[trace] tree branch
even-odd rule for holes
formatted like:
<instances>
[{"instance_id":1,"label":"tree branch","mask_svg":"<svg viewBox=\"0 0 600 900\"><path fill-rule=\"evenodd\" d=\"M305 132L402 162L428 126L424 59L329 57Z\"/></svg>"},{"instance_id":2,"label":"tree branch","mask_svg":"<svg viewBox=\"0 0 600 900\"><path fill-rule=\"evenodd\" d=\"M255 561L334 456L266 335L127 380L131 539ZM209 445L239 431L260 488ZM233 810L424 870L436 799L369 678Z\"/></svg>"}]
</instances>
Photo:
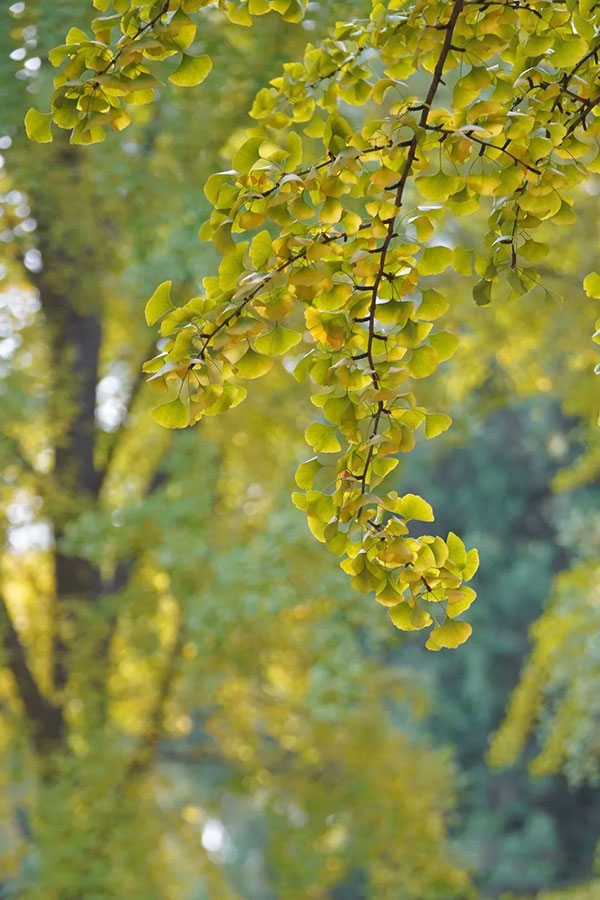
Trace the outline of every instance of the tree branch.
<instances>
[{"instance_id":1,"label":"tree branch","mask_svg":"<svg viewBox=\"0 0 600 900\"><path fill-rule=\"evenodd\" d=\"M34 744L39 751L45 751L51 744L59 742L64 726L62 709L52 704L41 691L27 661L26 653L10 615L5 599L0 594L0 638L5 654L5 663L13 676L18 693L31 727Z\"/></svg>"},{"instance_id":2,"label":"tree branch","mask_svg":"<svg viewBox=\"0 0 600 900\"><path fill-rule=\"evenodd\" d=\"M388 230L382 245L378 250L380 254L380 262L373 286L368 317L369 324L368 331L367 356L372 375L373 385L376 391L379 386L379 378L373 356L373 342L375 338L376 308L379 287L385 275L387 255L391 243L394 237L397 215L402 205L404 192L417 153L417 137L415 133L409 144L406 158L397 187L394 203L397 212L388 220ZM420 129L426 127L433 100L442 81L444 66L451 49L453 35L456 24L464 5L464 0L454 0L452 9L448 23L444 27L446 32L426 97L423 103L419 124ZM360 479L362 483L362 494L366 489L368 473L373 455L373 446L371 442ZM376 437L380 419L384 410L384 402L379 399L373 422L371 440Z\"/></svg>"}]
</instances>

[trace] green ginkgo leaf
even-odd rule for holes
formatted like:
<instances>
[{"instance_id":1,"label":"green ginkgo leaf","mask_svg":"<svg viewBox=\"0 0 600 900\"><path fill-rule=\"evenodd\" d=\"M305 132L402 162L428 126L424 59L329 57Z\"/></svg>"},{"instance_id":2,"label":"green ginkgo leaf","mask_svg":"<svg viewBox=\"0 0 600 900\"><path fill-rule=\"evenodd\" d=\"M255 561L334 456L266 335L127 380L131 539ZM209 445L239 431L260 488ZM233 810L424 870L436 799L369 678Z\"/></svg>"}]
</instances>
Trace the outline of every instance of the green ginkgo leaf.
<instances>
[{"instance_id":1,"label":"green ginkgo leaf","mask_svg":"<svg viewBox=\"0 0 600 900\"><path fill-rule=\"evenodd\" d=\"M417 628L411 623L411 615L412 609L406 602L402 602L389 608L389 615L390 619L397 628L402 631L413 631Z\"/></svg>"},{"instance_id":2,"label":"green ginkgo leaf","mask_svg":"<svg viewBox=\"0 0 600 900\"><path fill-rule=\"evenodd\" d=\"M469 608L475 600L477 596L476 592L468 586L464 586L459 589L448 591L448 597L447 614L450 619L454 619Z\"/></svg>"},{"instance_id":3,"label":"green ginkgo leaf","mask_svg":"<svg viewBox=\"0 0 600 900\"><path fill-rule=\"evenodd\" d=\"M246 353L236 364L237 374L242 377L248 379L254 379L260 377L270 370L273 364L273 359L267 356L261 355L250 348Z\"/></svg>"},{"instance_id":4,"label":"green ginkgo leaf","mask_svg":"<svg viewBox=\"0 0 600 900\"><path fill-rule=\"evenodd\" d=\"M189 87L195 86L203 82L210 72L213 66L211 58L206 55L195 57L183 53L181 62L177 69L169 76L169 81L178 86Z\"/></svg>"},{"instance_id":5,"label":"green ginkgo leaf","mask_svg":"<svg viewBox=\"0 0 600 900\"><path fill-rule=\"evenodd\" d=\"M453 356L459 344L459 340L456 335L445 331L441 331L430 335L428 339L430 345L435 351L440 362L444 362Z\"/></svg>"},{"instance_id":6,"label":"green ginkgo leaf","mask_svg":"<svg viewBox=\"0 0 600 900\"><path fill-rule=\"evenodd\" d=\"M147 302L145 308L145 317L147 325L152 326L167 312L172 308L170 297L170 293L172 281L168 280L160 284Z\"/></svg>"},{"instance_id":7,"label":"green ginkgo leaf","mask_svg":"<svg viewBox=\"0 0 600 900\"><path fill-rule=\"evenodd\" d=\"M268 332L258 337L254 341L254 347L260 353L269 356L275 356L284 354L301 341L301 334L286 328L276 323Z\"/></svg>"},{"instance_id":8,"label":"green ginkgo leaf","mask_svg":"<svg viewBox=\"0 0 600 900\"><path fill-rule=\"evenodd\" d=\"M30 140L40 143L52 142L53 138L52 134L51 125L52 118L50 114L44 114L31 107L26 114L24 122L27 135Z\"/></svg>"},{"instance_id":9,"label":"green ginkgo leaf","mask_svg":"<svg viewBox=\"0 0 600 900\"><path fill-rule=\"evenodd\" d=\"M473 288L473 298L478 306L486 306L490 304L491 300L491 296L492 282L486 279L482 279L476 283Z\"/></svg>"},{"instance_id":10,"label":"green ginkgo leaf","mask_svg":"<svg viewBox=\"0 0 600 900\"><path fill-rule=\"evenodd\" d=\"M472 626L465 622L448 619L442 626L433 629L425 645L427 649L437 651L443 648L449 648L453 649L459 646L467 640L472 633Z\"/></svg>"},{"instance_id":11,"label":"green ginkgo leaf","mask_svg":"<svg viewBox=\"0 0 600 900\"><path fill-rule=\"evenodd\" d=\"M418 309L417 314L419 319L428 320L434 320L440 317L447 311L449 304L445 297L439 291L432 289L424 290Z\"/></svg>"},{"instance_id":12,"label":"green ginkgo leaf","mask_svg":"<svg viewBox=\"0 0 600 900\"><path fill-rule=\"evenodd\" d=\"M320 215L321 221L328 224L334 224L340 221L341 218L344 211L342 205L338 199L333 197L328 197L323 204Z\"/></svg>"},{"instance_id":13,"label":"green ginkgo leaf","mask_svg":"<svg viewBox=\"0 0 600 900\"><path fill-rule=\"evenodd\" d=\"M189 420L189 410L180 398L177 398L167 403L160 405L152 410L152 418L159 424L165 427L174 429L187 427Z\"/></svg>"},{"instance_id":14,"label":"green ginkgo leaf","mask_svg":"<svg viewBox=\"0 0 600 900\"><path fill-rule=\"evenodd\" d=\"M297 486L303 490L310 490L312 487L316 476L321 469L321 465L316 457L303 463L299 466L295 474L295 479Z\"/></svg>"},{"instance_id":15,"label":"green ginkgo leaf","mask_svg":"<svg viewBox=\"0 0 600 900\"><path fill-rule=\"evenodd\" d=\"M450 175L441 171L434 175L416 178L415 182L419 191L424 198L436 202L443 202L462 187L462 180L459 176Z\"/></svg>"},{"instance_id":16,"label":"green ginkgo leaf","mask_svg":"<svg viewBox=\"0 0 600 900\"><path fill-rule=\"evenodd\" d=\"M305 438L308 444L318 453L322 452L325 453L336 452L340 450L341 446L336 434L336 426L331 426L320 423L314 423L305 430Z\"/></svg>"},{"instance_id":17,"label":"green ginkgo leaf","mask_svg":"<svg viewBox=\"0 0 600 900\"><path fill-rule=\"evenodd\" d=\"M427 414L425 422L425 435L427 439L432 439L448 429L452 423L451 417L445 414Z\"/></svg>"},{"instance_id":18,"label":"green ginkgo leaf","mask_svg":"<svg viewBox=\"0 0 600 900\"><path fill-rule=\"evenodd\" d=\"M232 158L232 164L237 171L244 174L248 173L259 158L259 149L264 140L262 136L257 137L256 136L248 139L242 144Z\"/></svg>"},{"instance_id":19,"label":"green ginkgo leaf","mask_svg":"<svg viewBox=\"0 0 600 900\"><path fill-rule=\"evenodd\" d=\"M597 272L593 271L586 276L583 282L584 289L587 296L596 299L600 298L600 276Z\"/></svg>"},{"instance_id":20,"label":"green ginkgo leaf","mask_svg":"<svg viewBox=\"0 0 600 900\"><path fill-rule=\"evenodd\" d=\"M473 548L466 552L466 561L462 570L462 576L465 581L469 581L475 574L479 567L479 554L477 548Z\"/></svg>"},{"instance_id":21,"label":"green ginkgo leaf","mask_svg":"<svg viewBox=\"0 0 600 900\"><path fill-rule=\"evenodd\" d=\"M270 233L266 230L263 230L254 237L250 245L250 256L253 266L259 270L266 264L270 257L272 250L272 241Z\"/></svg>"},{"instance_id":22,"label":"green ginkgo leaf","mask_svg":"<svg viewBox=\"0 0 600 900\"><path fill-rule=\"evenodd\" d=\"M291 172L299 166L302 160L302 143L301 139L297 133L292 131L288 135L285 142L285 147L288 155L285 166L287 172Z\"/></svg>"},{"instance_id":23,"label":"green ginkgo leaf","mask_svg":"<svg viewBox=\"0 0 600 900\"><path fill-rule=\"evenodd\" d=\"M563 38L559 37L555 40L551 61L553 65L565 68L573 66L585 55L587 47L587 42L582 38L573 36Z\"/></svg>"},{"instance_id":24,"label":"green ginkgo leaf","mask_svg":"<svg viewBox=\"0 0 600 900\"><path fill-rule=\"evenodd\" d=\"M453 532L449 532L446 542L451 560L461 569L467 565L467 552L464 543L460 537Z\"/></svg>"},{"instance_id":25,"label":"green ginkgo leaf","mask_svg":"<svg viewBox=\"0 0 600 900\"><path fill-rule=\"evenodd\" d=\"M434 519L433 509L429 503L419 496L414 494L406 494L396 502L395 511L408 520L433 521Z\"/></svg>"},{"instance_id":26,"label":"green ginkgo leaf","mask_svg":"<svg viewBox=\"0 0 600 900\"><path fill-rule=\"evenodd\" d=\"M445 246L426 247L419 262L419 272L424 275L432 275L439 274L452 264L454 254L453 250Z\"/></svg>"},{"instance_id":27,"label":"green ginkgo leaf","mask_svg":"<svg viewBox=\"0 0 600 900\"><path fill-rule=\"evenodd\" d=\"M433 373L437 367L439 362L439 358L438 354L434 348L428 345L423 345L414 349L408 365L411 374L416 378L423 378Z\"/></svg>"}]
</instances>

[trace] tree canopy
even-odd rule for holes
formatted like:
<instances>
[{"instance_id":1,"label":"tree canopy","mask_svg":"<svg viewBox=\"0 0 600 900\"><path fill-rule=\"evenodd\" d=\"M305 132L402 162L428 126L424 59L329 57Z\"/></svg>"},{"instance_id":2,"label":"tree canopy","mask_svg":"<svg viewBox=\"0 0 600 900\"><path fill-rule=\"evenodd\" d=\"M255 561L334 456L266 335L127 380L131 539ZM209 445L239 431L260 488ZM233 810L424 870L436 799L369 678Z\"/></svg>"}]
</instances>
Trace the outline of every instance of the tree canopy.
<instances>
[{"instance_id":1,"label":"tree canopy","mask_svg":"<svg viewBox=\"0 0 600 900\"><path fill-rule=\"evenodd\" d=\"M143 367L159 388L175 381L175 394L153 410L154 419L169 428L183 427L236 406L247 396L243 382L268 372L273 357L288 354L303 339L314 346L294 364L294 375L318 386L311 399L323 416L306 429L305 438L316 454L298 469L296 504L306 512L312 533L338 556L357 590L374 593L399 629L430 628L427 648L456 647L470 636L471 626L457 617L472 605L476 593L466 585L478 567L478 554L451 531L446 538L411 532L411 522L433 521L433 509L423 498L380 488L423 424L428 439L450 427L450 416L419 404L419 382L455 353L457 337L439 327L449 302L435 287L436 277L450 267L467 278L475 272L474 301L484 307L500 289L515 298L536 290L548 299L535 265L549 250L535 235L544 222L563 225L574 222L572 191L598 166L597 11L594 2L427 2L374 4L369 17L338 23L331 38L307 47L302 62L291 63L257 95L250 113L257 123L232 158L232 170L211 176L204 187L214 211L199 233L223 256L217 275L203 278L204 293L173 307L170 281L162 282L145 306L148 325L160 321L161 351ZM210 72L210 58L186 53L197 32L191 14L204 4L175 2L113 4L114 13L93 20L94 38L75 28L49 58L59 67L50 115L29 111L25 124L33 140L52 140L51 122L71 131L71 143L101 141L106 123L119 130L129 121L128 105L153 100L153 61L176 57L177 66L168 77L176 85L195 86ZM298 3L224 4L230 20L245 25L272 8L293 21L303 13ZM489 198L488 228L477 246L464 245L453 222L480 209L483 198ZM600 278L592 272L584 284L589 294L600 293ZM122 36L112 46L113 28ZM104 13L111 4L95 3Z\"/></svg>"},{"instance_id":2,"label":"tree canopy","mask_svg":"<svg viewBox=\"0 0 600 900\"><path fill-rule=\"evenodd\" d=\"M29 897L324 898L494 898L582 880L588 870L598 805L585 791L597 776L594 485L600 471L593 333L600 279L594 274L600 12L593 3L498 0L307 6L293 2L103 2L88 4L31 0L5 8L2 96L10 138L2 138L3 327L1 489L5 526L0 610L3 785L0 894ZM278 494L303 450L303 434L315 454L297 470L294 501L359 592L372 592L401 631L428 629L427 648L458 647L472 632L462 615L476 598L471 579L485 600L469 612L478 637L456 654L428 656L387 624L378 606L357 599ZM533 651L487 760L509 774L491 775L482 757L527 652L526 629L534 619ZM562 896L595 896L595 882ZM421 721L429 703L435 708L428 736ZM490 864L490 834L503 862ZM453 742L456 762L435 745ZM542 598L559 568L548 609ZM58 71L52 91L45 56ZM440 532L428 534L435 506ZM165 394L152 405L150 386Z\"/></svg>"}]
</instances>

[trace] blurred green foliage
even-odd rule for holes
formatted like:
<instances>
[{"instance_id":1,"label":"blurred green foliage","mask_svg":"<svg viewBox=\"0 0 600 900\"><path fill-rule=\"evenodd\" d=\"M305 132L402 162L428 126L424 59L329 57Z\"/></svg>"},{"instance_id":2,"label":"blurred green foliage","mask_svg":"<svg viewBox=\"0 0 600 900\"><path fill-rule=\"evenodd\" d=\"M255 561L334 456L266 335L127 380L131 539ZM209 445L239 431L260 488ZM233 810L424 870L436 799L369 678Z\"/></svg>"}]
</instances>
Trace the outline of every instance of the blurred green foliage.
<instances>
[{"instance_id":1,"label":"blurred green foliage","mask_svg":"<svg viewBox=\"0 0 600 900\"><path fill-rule=\"evenodd\" d=\"M29 104L50 92L46 53L72 25L85 27L90 12L83 3L30 0L0 7L1 195L0 370L0 504L2 508L0 726L0 896L40 900L119 899L247 900L461 900L539 895L540 900L595 900L594 849L599 831L597 695L597 392L590 335L598 303L589 297L561 306L502 300L480 311L448 275L442 282L453 302L447 318L462 339L456 359L430 387L451 409L455 426L432 445L420 445L395 480L397 490L419 493L425 484L441 528L455 528L482 552L474 637L459 654L425 654L418 640L400 638L354 593L287 500L309 415L304 387L291 384L279 362L243 406L186 434L169 435L153 423L139 367L154 342L142 319L143 302L166 273L176 271L187 290L216 263L195 232L208 211L202 184L241 145L252 96L342 12L334 5L308 7L309 27L268 15L247 31L211 12L201 36L216 68L198 92L163 90L159 103L137 109L127 132L93 148L27 144L21 121ZM555 241L543 277L580 296L579 285L597 251L595 185L580 198L581 220L567 240ZM501 725L489 758L489 737ZM518 688L503 726L507 700Z\"/></svg>"},{"instance_id":2,"label":"blurred green foliage","mask_svg":"<svg viewBox=\"0 0 600 900\"><path fill-rule=\"evenodd\" d=\"M463 435L443 448L424 453L403 472L403 488L426 481L441 521L452 519L471 542L478 544L484 563L477 578L477 589L484 599L473 619L479 638L469 644L459 658L420 659L421 653L404 660L417 666L434 699L431 727L435 740L453 745L464 778L460 816L460 843L474 865L484 896L497 896L508 889L516 895L575 879L592 869L597 833L600 799L593 787L579 783L569 785L562 775L531 778L526 767L533 750L529 747L523 760L503 771L490 770L486 758L489 739L503 718L508 693L514 687L529 650L527 631L546 603L556 571L568 565L573 551L565 520L585 519L588 507L597 503L597 492L590 488L565 497L552 493L551 481L570 450L567 439L569 424L548 396L504 406L480 420L471 417ZM495 391L489 384L478 399L485 410ZM590 726L586 713L579 721L582 729Z\"/></svg>"}]
</instances>

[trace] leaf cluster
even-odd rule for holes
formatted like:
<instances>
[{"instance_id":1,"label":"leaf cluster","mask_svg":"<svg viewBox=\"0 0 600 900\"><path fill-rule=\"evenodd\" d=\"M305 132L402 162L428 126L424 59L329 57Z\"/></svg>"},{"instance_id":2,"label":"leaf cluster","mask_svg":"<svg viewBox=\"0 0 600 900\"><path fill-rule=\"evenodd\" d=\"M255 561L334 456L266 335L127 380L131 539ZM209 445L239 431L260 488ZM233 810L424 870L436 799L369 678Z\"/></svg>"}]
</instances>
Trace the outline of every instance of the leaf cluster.
<instances>
[{"instance_id":1,"label":"leaf cluster","mask_svg":"<svg viewBox=\"0 0 600 900\"><path fill-rule=\"evenodd\" d=\"M258 94L250 113L257 123L233 157L231 170L210 176L205 191L214 211L199 233L222 255L218 273L203 280L203 294L173 308L169 282L160 286L147 305L147 323L160 322L161 352L144 366L153 384L165 390L174 379L178 394L155 410L155 419L168 427L183 427L238 405L247 396L244 381L264 375L279 355L292 367L291 349L302 340L312 349L294 364L295 378L316 385L312 400L321 416L305 433L315 455L300 467L295 503L306 512L312 533L339 557L357 590L374 592L400 629L433 628L428 647L456 646L468 638L471 626L454 620L476 597L465 584L477 569L477 551L466 551L459 538L410 534L412 520L431 521L434 513L423 498L386 491L384 482L423 425L428 438L448 428L450 417L421 405L417 388L456 350L457 338L437 324L450 303L436 288L436 277L449 268L476 281L472 294L477 305L487 306L497 283L507 283L513 298L539 287L535 265L549 250L535 235L544 222L560 226L574 221L572 190L598 168L598 9L586 0L508 2L468 1L391 3L374 3L369 17L338 23L331 39L307 48L302 62L291 63ZM476 252L454 239L447 220L477 212L484 197L491 208L487 230Z\"/></svg>"},{"instance_id":2,"label":"leaf cluster","mask_svg":"<svg viewBox=\"0 0 600 900\"><path fill-rule=\"evenodd\" d=\"M198 25L191 15L212 4L202 0L93 0L93 5L101 13L91 21L91 35L77 27L70 28L64 44L51 49L48 60L61 71L55 76L50 113L42 113L32 107L27 114L25 124L29 139L40 142L51 142L52 124L69 131L71 144L91 144L104 139L106 127L121 131L132 122L129 108L154 102L157 88L163 86L161 62L168 59L177 63L168 76L168 82L181 87L194 87L204 81L214 65L209 55L195 53ZM230 21L239 25L250 26L253 18L277 10L287 22L298 21L304 12L300 0L219 0L218 6Z\"/></svg>"}]
</instances>

